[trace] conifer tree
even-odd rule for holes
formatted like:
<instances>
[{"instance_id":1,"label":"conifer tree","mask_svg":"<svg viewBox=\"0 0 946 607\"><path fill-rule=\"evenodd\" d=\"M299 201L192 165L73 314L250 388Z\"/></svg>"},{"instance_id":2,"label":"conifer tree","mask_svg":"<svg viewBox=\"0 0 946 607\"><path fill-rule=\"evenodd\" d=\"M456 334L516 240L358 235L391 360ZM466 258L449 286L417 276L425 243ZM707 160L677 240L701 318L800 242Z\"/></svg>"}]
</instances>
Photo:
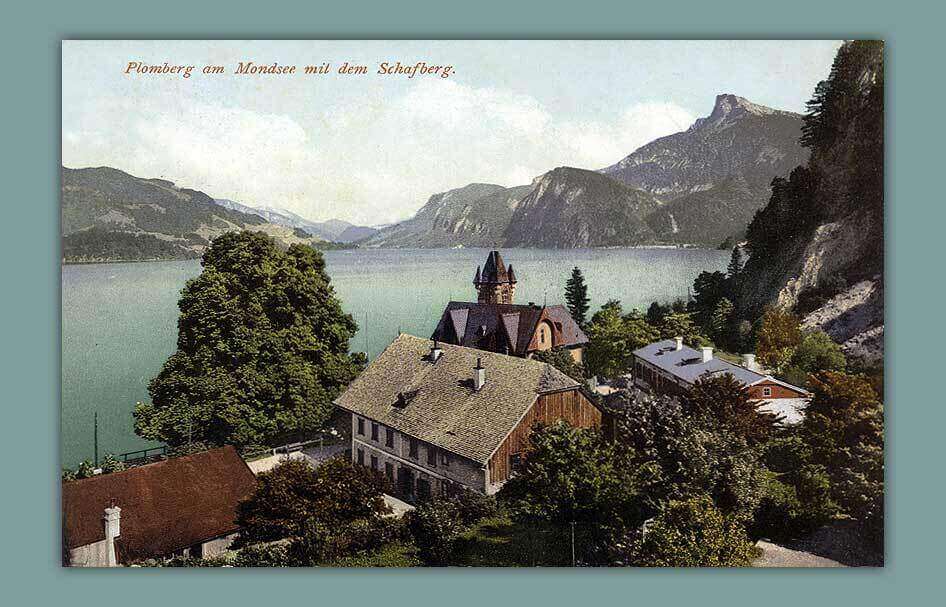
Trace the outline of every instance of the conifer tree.
<instances>
[{"instance_id":1,"label":"conifer tree","mask_svg":"<svg viewBox=\"0 0 946 607\"><path fill-rule=\"evenodd\" d=\"M589 299L587 295L587 286L580 270L577 266L573 268L572 273L566 284L565 295L567 306L573 318L580 326L584 326L587 313L589 309Z\"/></svg>"}]
</instances>

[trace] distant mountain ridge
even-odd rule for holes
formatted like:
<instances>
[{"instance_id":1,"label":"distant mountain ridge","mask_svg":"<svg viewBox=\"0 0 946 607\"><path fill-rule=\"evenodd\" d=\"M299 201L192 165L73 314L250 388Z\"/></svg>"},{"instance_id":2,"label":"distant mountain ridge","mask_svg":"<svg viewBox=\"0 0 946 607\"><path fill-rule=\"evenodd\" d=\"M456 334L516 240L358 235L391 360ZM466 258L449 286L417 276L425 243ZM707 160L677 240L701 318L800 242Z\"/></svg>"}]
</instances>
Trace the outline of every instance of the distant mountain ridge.
<instances>
[{"instance_id":1,"label":"distant mountain ridge","mask_svg":"<svg viewBox=\"0 0 946 607\"><path fill-rule=\"evenodd\" d=\"M248 229L265 232L284 245L295 243L317 244L320 240L301 230L268 222L262 217L223 207L204 192L180 187L167 180L139 178L114 168L104 167L74 169L61 167L62 195L61 213L63 258L67 261L110 261L197 258L214 237L228 231Z\"/></svg>"},{"instance_id":2,"label":"distant mountain ridge","mask_svg":"<svg viewBox=\"0 0 946 607\"><path fill-rule=\"evenodd\" d=\"M378 232L376 228L365 226L359 226L343 220L333 219L322 222L314 222L288 210L271 206L255 207L236 202L228 199L214 199L217 203L225 208L259 216L274 224L303 230L312 235L324 240L342 243L349 243L369 237Z\"/></svg>"},{"instance_id":3,"label":"distant mountain ridge","mask_svg":"<svg viewBox=\"0 0 946 607\"><path fill-rule=\"evenodd\" d=\"M652 193L664 205L648 221L659 241L698 244L717 244L730 236L740 236L756 211L768 202L772 178L785 176L796 166L806 163L810 152L800 144L802 116L796 113L768 108L732 94L720 94L716 98L711 115L697 120L685 131L660 138L639 148L614 165L603 168L599 171L631 187Z\"/></svg>"},{"instance_id":4,"label":"distant mountain ridge","mask_svg":"<svg viewBox=\"0 0 946 607\"><path fill-rule=\"evenodd\" d=\"M659 202L650 193L630 188L597 172L568 167L559 167L537 178L533 183L532 189L519 203L505 233L505 246L514 247L559 248L577 248L599 246L619 246L629 244L650 244L655 241L654 232L644 219L659 207Z\"/></svg>"},{"instance_id":5,"label":"distant mountain ridge","mask_svg":"<svg viewBox=\"0 0 946 607\"><path fill-rule=\"evenodd\" d=\"M520 198L530 190L528 186L509 188L494 184L473 183L463 187L432 195L425 204L412 218L385 228L361 244L369 247L426 248L461 246L491 246L503 243L504 234Z\"/></svg>"},{"instance_id":6,"label":"distant mountain ridge","mask_svg":"<svg viewBox=\"0 0 946 607\"><path fill-rule=\"evenodd\" d=\"M660 138L639 148L618 162L597 171L562 166L537 177L531 185L508 188L493 184L473 184L433 195L414 217L384 229L361 244L380 247L423 247L488 246L561 248L661 244L690 244L715 246L732 237L741 237L755 212L768 202L772 178L785 176L792 168L807 161L809 151L800 145L802 118L799 114L765 107L732 94L717 95L711 114L695 121L687 130Z\"/></svg>"}]
</instances>

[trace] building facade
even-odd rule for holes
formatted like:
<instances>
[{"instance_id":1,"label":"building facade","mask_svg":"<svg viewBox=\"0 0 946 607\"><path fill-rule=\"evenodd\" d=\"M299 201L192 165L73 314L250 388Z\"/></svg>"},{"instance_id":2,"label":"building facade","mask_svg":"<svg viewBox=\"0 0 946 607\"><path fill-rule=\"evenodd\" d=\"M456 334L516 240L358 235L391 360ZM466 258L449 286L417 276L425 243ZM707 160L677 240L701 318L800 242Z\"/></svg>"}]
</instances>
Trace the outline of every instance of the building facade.
<instances>
[{"instance_id":1,"label":"building facade","mask_svg":"<svg viewBox=\"0 0 946 607\"><path fill-rule=\"evenodd\" d=\"M577 427L596 427L602 425L602 411L585 395L580 384L545 363L457 346L441 344L401 334L336 401L337 406L351 414L352 462L372 468L387 477L398 496L411 502L434 496L451 495L465 488L488 495L496 492L515 472L528 450L528 438L535 423L549 424L561 419Z\"/></svg>"}]
</instances>

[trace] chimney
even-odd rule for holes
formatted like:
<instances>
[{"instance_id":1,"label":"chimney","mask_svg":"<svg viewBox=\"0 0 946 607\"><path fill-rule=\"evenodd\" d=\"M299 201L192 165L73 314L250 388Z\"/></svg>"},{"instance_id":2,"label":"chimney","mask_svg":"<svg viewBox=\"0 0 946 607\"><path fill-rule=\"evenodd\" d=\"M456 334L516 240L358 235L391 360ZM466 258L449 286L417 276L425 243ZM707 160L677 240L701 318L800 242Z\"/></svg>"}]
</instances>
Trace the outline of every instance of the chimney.
<instances>
[{"instance_id":1,"label":"chimney","mask_svg":"<svg viewBox=\"0 0 946 607\"><path fill-rule=\"evenodd\" d=\"M443 350L441 349L437 340L434 340L432 346L430 350L429 358L432 363L436 362L443 354Z\"/></svg>"},{"instance_id":2,"label":"chimney","mask_svg":"<svg viewBox=\"0 0 946 607\"><path fill-rule=\"evenodd\" d=\"M103 519L107 554L106 555L106 567L118 566L114 544L114 540L120 536L120 527L121 509L114 505L105 508Z\"/></svg>"},{"instance_id":3,"label":"chimney","mask_svg":"<svg viewBox=\"0 0 946 607\"><path fill-rule=\"evenodd\" d=\"M474 369L474 374L473 378L474 388L475 391L480 391L485 383L485 369L482 365L481 358L478 358L476 366Z\"/></svg>"},{"instance_id":4,"label":"chimney","mask_svg":"<svg viewBox=\"0 0 946 607\"><path fill-rule=\"evenodd\" d=\"M713 347L702 347L702 362L708 362L713 359Z\"/></svg>"},{"instance_id":5,"label":"chimney","mask_svg":"<svg viewBox=\"0 0 946 607\"><path fill-rule=\"evenodd\" d=\"M757 372L760 370L758 365L755 359L756 358L755 354L747 353L743 355L743 365L746 369Z\"/></svg>"},{"instance_id":6,"label":"chimney","mask_svg":"<svg viewBox=\"0 0 946 607\"><path fill-rule=\"evenodd\" d=\"M679 351L682 349L683 345L683 338L682 336L678 336L674 338L675 340L675 351Z\"/></svg>"}]
</instances>

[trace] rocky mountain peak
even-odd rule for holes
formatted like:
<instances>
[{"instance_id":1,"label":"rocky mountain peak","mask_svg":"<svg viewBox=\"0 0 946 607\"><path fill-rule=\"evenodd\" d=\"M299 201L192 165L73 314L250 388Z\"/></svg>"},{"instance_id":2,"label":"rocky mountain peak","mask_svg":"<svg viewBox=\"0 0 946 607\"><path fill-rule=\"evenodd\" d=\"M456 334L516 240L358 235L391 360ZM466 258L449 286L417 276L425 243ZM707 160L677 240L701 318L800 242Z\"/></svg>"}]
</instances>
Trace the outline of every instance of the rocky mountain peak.
<instances>
[{"instance_id":1,"label":"rocky mountain peak","mask_svg":"<svg viewBox=\"0 0 946 607\"><path fill-rule=\"evenodd\" d=\"M712 112L708 117L697 119L690 128L691 131L707 127L713 127L734 121L747 115L760 116L770 116L785 113L750 101L742 97L729 93L717 94Z\"/></svg>"}]
</instances>

